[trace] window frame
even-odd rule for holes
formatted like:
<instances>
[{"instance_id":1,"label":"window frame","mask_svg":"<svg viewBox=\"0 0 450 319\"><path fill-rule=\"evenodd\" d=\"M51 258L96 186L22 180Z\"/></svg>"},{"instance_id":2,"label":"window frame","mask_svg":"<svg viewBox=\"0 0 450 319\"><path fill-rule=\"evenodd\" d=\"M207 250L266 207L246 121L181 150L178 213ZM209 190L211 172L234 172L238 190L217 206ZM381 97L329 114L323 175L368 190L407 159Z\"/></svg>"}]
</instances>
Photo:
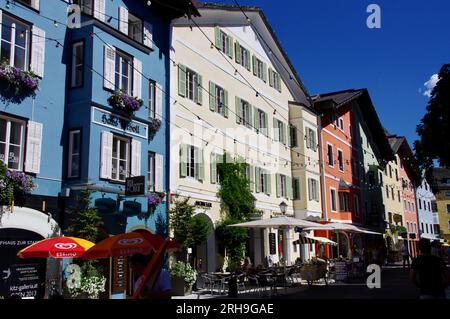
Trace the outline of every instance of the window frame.
<instances>
[{"instance_id":1,"label":"window frame","mask_svg":"<svg viewBox=\"0 0 450 319\"><path fill-rule=\"evenodd\" d=\"M337 192L336 188L334 188L330 187L330 206L331 212L337 212ZM334 197L333 195L334 193Z\"/></svg>"},{"instance_id":2,"label":"window frame","mask_svg":"<svg viewBox=\"0 0 450 319\"><path fill-rule=\"evenodd\" d=\"M222 87L218 85L215 85L215 92L217 108L216 108L215 112L223 116L225 116L225 89Z\"/></svg>"},{"instance_id":3,"label":"window frame","mask_svg":"<svg viewBox=\"0 0 450 319\"><path fill-rule=\"evenodd\" d=\"M290 128L289 126L290 132L290 146L293 148L295 148L299 146L298 142L298 138L297 127L291 124L290 123Z\"/></svg>"},{"instance_id":4,"label":"window frame","mask_svg":"<svg viewBox=\"0 0 450 319\"><path fill-rule=\"evenodd\" d=\"M71 84L71 88L80 88L84 86L84 78L85 74L84 70L85 62L85 55L86 51L85 46L85 39L84 39L72 42L72 46L71 47L72 51L71 60L71 80L70 78ZM80 64L75 63L75 47L81 45L82 47L82 63ZM81 66L81 79L80 84L76 85L74 85L74 77L76 77L76 68L78 67Z\"/></svg>"},{"instance_id":5,"label":"window frame","mask_svg":"<svg viewBox=\"0 0 450 319\"><path fill-rule=\"evenodd\" d=\"M115 90L117 91L119 90L126 94L131 96L133 91L134 63L133 65L134 57L121 50L116 48L115 67L114 73L115 77ZM123 75L124 76L122 72L122 63L124 59L130 60L128 64L127 62L128 68L128 74L129 72L127 89L126 93L123 89L122 84ZM119 72L117 72L117 64L119 60ZM116 76L119 76L119 79L117 80Z\"/></svg>"},{"instance_id":6,"label":"window frame","mask_svg":"<svg viewBox=\"0 0 450 319\"><path fill-rule=\"evenodd\" d=\"M129 11L128 14L128 37L134 41L143 44L144 40L144 20L140 17ZM132 19L133 17L136 21L140 22L141 28L139 36L140 36L140 39L135 39L135 38L131 33L131 31L133 23L131 23Z\"/></svg>"},{"instance_id":7,"label":"window frame","mask_svg":"<svg viewBox=\"0 0 450 319\"><path fill-rule=\"evenodd\" d=\"M2 16L2 28L6 27L4 19L5 16L13 21L11 26L10 39L7 41L3 39L2 34L0 34L0 60L1 58L1 47L3 42L9 43L10 52L8 62L9 65L20 69L27 72L30 68L31 63L32 41L32 24L28 22L21 18L9 13L10 12L3 11ZM16 29L15 25L18 23L25 27L26 30L25 35L26 36L24 52L25 52L25 59L23 68L18 67L14 65L15 61L16 37Z\"/></svg>"},{"instance_id":8,"label":"window frame","mask_svg":"<svg viewBox=\"0 0 450 319\"><path fill-rule=\"evenodd\" d=\"M156 115L156 81L155 81L151 79L149 81L149 103L148 116L149 120L156 119L158 115L157 113Z\"/></svg>"},{"instance_id":9,"label":"window frame","mask_svg":"<svg viewBox=\"0 0 450 319\"><path fill-rule=\"evenodd\" d=\"M148 151L147 164L148 164L147 171L147 180L148 178L147 186L147 190L150 192L154 192L156 187L156 153L152 151Z\"/></svg>"},{"instance_id":10,"label":"window frame","mask_svg":"<svg viewBox=\"0 0 450 319\"><path fill-rule=\"evenodd\" d=\"M190 100L196 103L197 103L198 97L198 91L197 89L199 85L199 73L195 71L190 68L186 67L185 77L186 87L186 92L185 97ZM190 89L191 81L192 83L192 97L189 95L191 94Z\"/></svg>"},{"instance_id":11,"label":"window frame","mask_svg":"<svg viewBox=\"0 0 450 319\"><path fill-rule=\"evenodd\" d=\"M342 212L349 212L349 197L347 192L338 192L339 202L339 211ZM342 205L343 204L345 205ZM342 207L343 206L345 207Z\"/></svg>"},{"instance_id":12,"label":"window frame","mask_svg":"<svg viewBox=\"0 0 450 319\"><path fill-rule=\"evenodd\" d=\"M242 46L243 45L239 45L239 52L238 52L240 59L240 63L237 64L239 64L248 70L252 69L251 68L251 57L250 52L247 48ZM245 59L244 57L245 55Z\"/></svg>"},{"instance_id":13,"label":"window frame","mask_svg":"<svg viewBox=\"0 0 450 319\"><path fill-rule=\"evenodd\" d=\"M263 135L268 136L268 126L266 125L268 122L268 116L266 112L258 108L257 109L258 115L259 129L259 133L260 131Z\"/></svg>"},{"instance_id":14,"label":"window frame","mask_svg":"<svg viewBox=\"0 0 450 319\"><path fill-rule=\"evenodd\" d=\"M73 128L69 130L68 135L68 153L67 166L68 164L67 171L67 179L77 179L81 177L82 155L82 128ZM79 150L78 154L74 154L73 149L73 140L74 142L73 135L79 134ZM79 162L78 167L78 174L76 175L72 174L72 167L73 159L74 155L79 157L78 158Z\"/></svg>"},{"instance_id":15,"label":"window frame","mask_svg":"<svg viewBox=\"0 0 450 319\"><path fill-rule=\"evenodd\" d=\"M286 198L287 198L287 176L283 174L280 174L280 196Z\"/></svg>"},{"instance_id":16,"label":"window frame","mask_svg":"<svg viewBox=\"0 0 450 319\"><path fill-rule=\"evenodd\" d=\"M0 113L0 119L6 121L6 127L5 142L0 142L1 144L5 145L5 158L6 162L3 162L8 169L18 171L24 171L25 167L25 157L27 138L27 120L9 116ZM13 144L13 146L19 146L20 153L19 155L18 168L11 168L9 165L9 158L11 142L10 143L11 137L11 122L17 123L21 126L20 135L21 133L20 140L20 145Z\"/></svg>"},{"instance_id":17,"label":"window frame","mask_svg":"<svg viewBox=\"0 0 450 319\"><path fill-rule=\"evenodd\" d=\"M241 124L247 127L252 127L252 120L250 115L251 111L251 109L250 111L251 106L249 102L243 99L240 99L241 107L241 112L240 116L241 120Z\"/></svg>"},{"instance_id":18,"label":"window frame","mask_svg":"<svg viewBox=\"0 0 450 319\"><path fill-rule=\"evenodd\" d=\"M328 166L335 168L334 167L334 152L333 145L329 143L327 143L327 160ZM330 153L330 149L331 147L331 151ZM330 164L330 160L331 158L331 162Z\"/></svg>"},{"instance_id":19,"label":"window frame","mask_svg":"<svg viewBox=\"0 0 450 319\"><path fill-rule=\"evenodd\" d=\"M130 176L131 172L131 138L113 133L113 139L112 154L111 158L112 162L111 164L112 169L111 174L111 181L120 183L124 183L126 181L126 178ZM114 146L115 142L120 142L118 141L122 141L126 143L127 148L125 153L126 155L126 170L127 168L125 179L123 180L119 179L120 173L120 162L124 160L120 158L120 148L117 149L117 162L116 167L117 171L116 172L117 178L113 178L114 172L114 163L113 165L114 159Z\"/></svg>"},{"instance_id":20,"label":"window frame","mask_svg":"<svg viewBox=\"0 0 450 319\"><path fill-rule=\"evenodd\" d=\"M337 149L338 164L338 168L340 172L344 172L345 168L344 163L344 155L342 149L337 148L339 149ZM342 156L339 156L340 155Z\"/></svg>"}]
</instances>

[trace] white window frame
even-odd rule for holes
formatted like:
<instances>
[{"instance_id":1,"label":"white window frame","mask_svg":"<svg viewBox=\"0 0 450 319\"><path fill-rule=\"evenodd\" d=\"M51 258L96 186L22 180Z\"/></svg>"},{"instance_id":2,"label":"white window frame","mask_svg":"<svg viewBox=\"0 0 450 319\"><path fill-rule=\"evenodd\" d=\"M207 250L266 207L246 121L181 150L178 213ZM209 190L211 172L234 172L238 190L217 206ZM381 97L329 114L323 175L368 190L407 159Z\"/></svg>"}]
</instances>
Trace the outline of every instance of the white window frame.
<instances>
[{"instance_id":1,"label":"white window frame","mask_svg":"<svg viewBox=\"0 0 450 319\"><path fill-rule=\"evenodd\" d=\"M286 143L285 138L285 134L284 123L281 121L277 119L277 125L276 129L278 132L278 141L283 144L285 144Z\"/></svg>"},{"instance_id":2,"label":"white window frame","mask_svg":"<svg viewBox=\"0 0 450 319\"><path fill-rule=\"evenodd\" d=\"M256 57L255 56L256 72L256 76L262 80L264 80L264 62Z\"/></svg>"},{"instance_id":3,"label":"white window frame","mask_svg":"<svg viewBox=\"0 0 450 319\"><path fill-rule=\"evenodd\" d=\"M240 57L240 64L247 69L251 68L250 67L249 63L251 63L250 60L250 51L244 47L243 46L239 46L239 51L238 53Z\"/></svg>"},{"instance_id":4,"label":"white window frame","mask_svg":"<svg viewBox=\"0 0 450 319\"><path fill-rule=\"evenodd\" d=\"M327 143L327 162L328 166L333 167L334 167L334 152L333 145L331 143ZM331 155L331 164L330 161L330 153ZM331 148L331 153L330 150L330 146Z\"/></svg>"},{"instance_id":5,"label":"white window frame","mask_svg":"<svg viewBox=\"0 0 450 319\"><path fill-rule=\"evenodd\" d=\"M344 121L342 117L339 117L337 121L337 126L343 133L344 131Z\"/></svg>"},{"instance_id":6,"label":"white window frame","mask_svg":"<svg viewBox=\"0 0 450 319\"><path fill-rule=\"evenodd\" d=\"M280 174L280 196L286 198L287 196L287 179L286 175Z\"/></svg>"},{"instance_id":7,"label":"white window frame","mask_svg":"<svg viewBox=\"0 0 450 319\"><path fill-rule=\"evenodd\" d=\"M251 106L250 103L242 99L240 100L241 106L241 120L242 118L241 124L245 126L251 125L252 121L250 114L250 110Z\"/></svg>"},{"instance_id":8,"label":"white window frame","mask_svg":"<svg viewBox=\"0 0 450 319\"><path fill-rule=\"evenodd\" d=\"M67 177L70 178L76 178L80 177L81 159L81 131L80 129L77 129L69 131L69 142L68 163L68 168ZM74 156L78 156L78 174L73 174L72 165ZM74 152L73 148L74 144L74 135L78 135L79 141L79 148L80 148L78 153Z\"/></svg>"},{"instance_id":9,"label":"white window frame","mask_svg":"<svg viewBox=\"0 0 450 319\"><path fill-rule=\"evenodd\" d=\"M223 117L225 113L225 89L217 85L215 85L215 92L217 108L217 113L221 114Z\"/></svg>"},{"instance_id":10,"label":"white window frame","mask_svg":"<svg viewBox=\"0 0 450 319\"><path fill-rule=\"evenodd\" d=\"M348 193L344 192L338 192L339 204L339 211L342 212L348 212L350 211L349 206L349 198ZM343 206L340 204L344 203L344 207L340 207Z\"/></svg>"},{"instance_id":11,"label":"white window frame","mask_svg":"<svg viewBox=\"0 0 450 319\"><path fill-rule=\"evenodd\" d=\"M129 37L135 41L140 42L138 43L143 43L144 35L144 24L143 20L130 12L128 12L128 37ZM140 23L140 32L136 40L136 24L137 24Z\"/></svg>"},{"instance_id":12,"label":"white window frame","mask_svg":"<svg viewBox=\"0 0 450 319\"><path fill-rule=\"evenodd\" d=\"M148 115L149 119L154 119L158 117L158 116L156 113L156 82L153 80L149 80L149 111L148 109L149 114Z\"/></svg>"},{"instance_id":13,"label":"white window frame","mask_svg":"<svg viewBox=\"0 0 450 319\"><path fill-rule=\"evenodd\" d=\"M260 185L260 193L266 194L268 189L269 188L267 184L268 180L267 176L268 174L268 172L264 169L260 168L259 171L259 177L258 177L260 182L259 187Z\"/></svg>"},{"instance_id":14,"label":"white window frame","mask_svg":"<svg viewBox=\"0 0 450 319\"><path fill-rule=\"evenodd\" d=\"M232 50L232 47L229 47L228 43L229 41L229 35L222 30L220 30L220 35L221 51L227 55L231 55L230 54L229 50Z\"/></svg>"},{"instance_id":15,"label":"white window frame","mask_svg":"<svg viewBox=\"0 0 450 319\"><path fill-rule=\"evenodd\" d=\"M190 178L197 179L198 174L197 167L198 160L195 156L195 153L196 147L192 145L189 145L187 149L187 158L188 160L186 166L187 164L187 172L186 177Z\"/></svg>"},{"instance_id":16,"label":"white window frame","mask_svg":"<svg viewBox=\"0 0 450 319\"><path fill-rule=\"evenodd\" d=\"M77 41L72 44L72 57L71 78L71 87L74 88L83 86L84 76L84 42L82 41ZM78 63L79 59L77 55L76 56L77 48L77 47L81 47L81 63ZM79 67L81 67L81 79L78 80L80 81L78 84L77 80L76 75L77 77L77 72L76 72Z\"/></svg>"},{"instance_id":17,"label":"white window frame","mask_svg":"<svg viewBox=\"0 0 450 319\"><path fill-rule=\"evenodd\" d=\"M130 157L131 143L130 139L122 137L117 135L113 135L113 143L112 150L114 150L114 143L117 143L116 148L117 146L117 157L114 157L114 151L112 151L112 155L111 159L112 161L112 165L111 180L121 182L125 182L125 180L130 174ZM126 167L125 178L123 180L119 178L120 174L120 163L124 161L124 160L120 158L120 141L126 142L125 143L126 148L125 169ZM114 167L114 159L116 159L117 160L116 167ZM114 174L116 175L116 178L114 178ZM113 172L116 170L116 173Z\"/></svg>"},{"instance_id":18,"label":"white window frame","mask_svg":"<svg viewBox=\"0 0 450 319\"><path fill-rule=\"evenodd\" d=\"M0 144L5 145L5 159L4 163L9 169L13 170L22 171L24 166L23 160L24 156L25 142L26 139L25 134L25 129L26 125L25 121L12 118L4 116L0 116L0 120L1 119L6 121L6 129L5 142L1 141ZM18 168L10 168L8 164L9 160L9 156L11 143L10 142L11 126L11 122L17 123L21 126L20 135L21 133L20 140L20 145L13 144L11 145L19 147L19 163Z\"/></svg>"},{"instance_id":19,"label":"white window frame","mask_svg":"<svg viewBox=\"0 0 450 319\"><path fill-rule=\"evenodd\" d=\"M197 89L199 84L198 77L198 73L189 68L186 68L186 74L185 72L186 80L186 98L190 99L192 101L196 102L197 100L198 91ZM190 87L190 86L192 86L192 92Z\"/></svg>"},{"instance_id":20,"label":"white window frame","mask_svg":"<svg viewBox=\"0 0 450 319\"><path fill-rule=\"evenodd\" d=\"M18 68L26 71L29 69L30 59L30 42L31 26L11 16L4 13L3 10L2 28L9 28L5 25L4 18L5 17L12 20L11 29L11 38L8 40L2 38L2 34L0 34L0 54L1 52L1 46L3 42L9 43L10 48L9 65L15 67L15 54L16 46L21 48L25 50L24 64L23 68L19 67ZM16 27L17 23L26 28L25 37L25 47L23 47L16 45ZM43 41L46 39L40 39Z\"/></svg>"},{"instance_id":21,"label":"white window frame","mask_svg":"<svg viewBox=\"0 0 450 319\"><path fill-rule=\"evenodd\" d=\"M147 173L148 183L148 191L153 192L155 191L156 183L156 153L154 152L149 151L148 154L148 169Z\"/></svg>"},{"instance_id":22,"label":"white window frame","mask_svg":"<svg viewBox=\"0 0 450 319\"><path fill-rule=\"evenodd\" d=\"M337 204L338 194L336 188L331 188L330 186L330 210L333 212L337 212ZM333 192L334 194L334 202L333 199ZM333 207L334 205L334 209Z\"/></svg>"},{"instance_id":23,"label":"white window frame","mask_svg":"<svg viewBox=\"0 0 450 319\"><path fill-rule=\"evenodd\" d=\"M132 95L133 71L134 70L133 65L133 57L130 56L118 50L116 50L115 68L114 73L115 71L115 88L116 90L120 90L131 96ZM128 77L125 76L122 71L122 64L124 60L127 61L128 71ZM127 78L127 87L125 92L122 86L122 81L123 77ZM119 62L119 72L117 72L117 65ZM118 75L118 81L116 78Z\"/></svg>"},{"instance_id":24,"label":"white window frame","mask_svg":"<svg viewBox=\"0 0 450 319\"><path fill-rule=\"evenodd\" d=\"M259 127L259 131L263 133L264 135L268 136L268 128L266 124L268 123L268 116L266 112L260 109L257 109L258 115Z\"/></svg>"},{"instance_id":25,"label":"white window frame","mask_svg":"<svg viewBox=\"0 0 450 319\"><path fill-rule=\"evenodd\" d=\"M338 148L337 150L338 168L340 172L344 172L345 169L344 156L342 149L340 149ZM339 154L341 154L341 161L339 161ZM342 167L341 169L341 165L342 163Z\"/></svg>"}]
</instances>

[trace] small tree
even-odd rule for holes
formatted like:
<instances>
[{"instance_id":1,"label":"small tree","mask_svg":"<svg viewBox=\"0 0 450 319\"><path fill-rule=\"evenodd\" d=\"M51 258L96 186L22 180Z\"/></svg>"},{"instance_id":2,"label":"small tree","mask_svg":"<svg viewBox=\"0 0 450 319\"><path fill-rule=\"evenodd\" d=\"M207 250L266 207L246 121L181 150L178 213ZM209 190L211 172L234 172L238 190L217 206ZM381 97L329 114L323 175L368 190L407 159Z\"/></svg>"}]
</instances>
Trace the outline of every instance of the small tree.
<instances>
[{"instance_id":1,"label":"small tree","mask_svg":"<svg viewBox=\"0 0 450 319\"><path fill-rule=\"evenodd\" d=\"M226 255L230 255L230 268L240 263L244 257L246 246L246 241L248 237L248 230L244 228L230 227L230 225L242 222L235 217L228 216L223 219L217 223L216 228L216 233L223 247L226 251Z\"/></svg>"}]
</instances>

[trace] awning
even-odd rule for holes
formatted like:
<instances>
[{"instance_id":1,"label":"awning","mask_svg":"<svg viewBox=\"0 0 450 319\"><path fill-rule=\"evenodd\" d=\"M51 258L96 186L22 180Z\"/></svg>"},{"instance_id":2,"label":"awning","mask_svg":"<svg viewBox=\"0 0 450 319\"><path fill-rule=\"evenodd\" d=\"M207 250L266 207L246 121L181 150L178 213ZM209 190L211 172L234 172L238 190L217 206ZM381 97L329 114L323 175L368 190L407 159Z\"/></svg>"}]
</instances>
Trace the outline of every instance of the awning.
<instances>
[{"instance_id":1,"label":"awning","mask_svg":"<svg viewBox=\"0 0 450 319\"><path fill-rule=\"evenodd\" d=\"M301 237L297 240L292 243L295 244L313 244L317 242L326 244L337 245L337 243L328 239L328 238L321 237L307 236L299 236Z\"/></svg>"},{"instance_id":2,"label":"awning","mask_svg":"<svg viewBox=\"0 0 450 319\"><path fill-rule=\"evenodd\" d=\"M356 226L352 224L340 223L330 223L326 224L322 224L320 229L324 229L322 228L324 227L329 230L337 230L353 232L358 233L372 234L379 235L384 235L381 233L372 231ZM305 230L319 230L319 228L313 227L306 227Z\"/></svg>"}]
</instances>

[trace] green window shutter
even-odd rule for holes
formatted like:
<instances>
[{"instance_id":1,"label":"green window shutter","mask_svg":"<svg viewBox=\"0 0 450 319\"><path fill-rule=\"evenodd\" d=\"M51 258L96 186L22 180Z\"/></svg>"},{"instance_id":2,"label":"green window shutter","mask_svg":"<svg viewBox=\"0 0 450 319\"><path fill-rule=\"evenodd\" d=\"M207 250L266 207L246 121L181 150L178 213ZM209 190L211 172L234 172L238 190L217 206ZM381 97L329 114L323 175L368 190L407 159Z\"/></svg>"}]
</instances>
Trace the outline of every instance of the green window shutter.
<instances>
[{"instance_id":1,"label":"green window shutter","mask_svg":"<svg viewBox=\"0 0 450 319\"><path fill-rule=\"evenodd\" d=\"M259 167L255 167L255 192L258 193L259 193L261 188L260 185L260 169Z\"/></svg>"},{"instance_id":2,"label":"green window shutter","mask_svg":"<svg viewBox=\"0 0 450 319\"><path fill-rule=\"evenodd\" d=\"M186 67L183 65L178 64L178 91L179 95L185 97L186 95Z\"/></svg>"},{"instance_id":3,"label":"green window shutter","mask_svg":"<svg viewBox=\"0 0 450 319\"><path fill-rule=\"evenodd\" d=\"M274 141L279 141L279 132L278 127L277 123L278 125L278 120L275 118L273 118L273 127L274 137Z\"/></svg>"},{"instance_id":4,"label":"green window shutter","mask_svg":"<svg viewBox=\"0 0 450 319\"><path fill-rule=\"evenodd\" d=\"M228 99L228 91L224 90L224 117L227 118L228 118L228 106L229 108Z\"/></svg>"},{"instance_id":5,"label":"green window shutter","mask_svg":"<svg viewBox=\"0 0 450 319\"><path fill-rule=\"evenodd\" d=\"M279 79L277 83L278 83L277 85L277 89L281 94L282 88L281 83L281 79L279 75L278 74L278 79Z\"/></svg>"},{"instance_id":6,"label":"green window shutter","mask_svg":"<svg viewBox=\"0 0 450 319\"><path fill-rule=\"evenodd\" d=\"M250 188L253 192L254 191L255 183L255 176L254 174L255 172L252 165L248 164L249 166L249 170L250 174L249 179L250 177Z\"/></svg>"},{"instance_id":7,"label":"green window shutter","mask_svg":"<svg viewBox=\"0 0 450 319\"><path fill-rule=\"evenodd\" d=\"M283 123L283 128L284 140L283 144L286 145L288 145L289 141L289 125L288 125L285 123Z\"/></svg>"},{"instance_id":8,"label":"green window shutter","mask_svg":"<svg viewBox=\"0 0 450 319\"><path fill-rule=\"evenodd\" d=\"M265 171L267 177L266 182L266 194L269 195L271 194L271 177L270 173L267 172L269 171Z\"/></svg>"},{"instance_id":9,"label":"green window shutter","mask_svg":"<svg viewBox=\"0 0 450 319\"><path fill-rule=\"evenodd\" d=\"M242 119L241 120L242 108L241 100L240 98L236 96L235 98L236 114L236 123L240 124Z\"/></svg>"},{"instance_id":10,"label":"green window shutter","mask_svg":"<svg viewBox=\"0 0 450 319\"><path fill-rule=\"evenodd\" d=\"M210 156L210 166L211 182L212 184L216 184L217 182L217 156L215 153L211 153Z\"/></svg>"},{"instance_id":11,"label":"green window shutter","mask_svg":"<svg viewBox=\"0 0 450 319\"><path fill-rule=\"evenodd\" d=\"M228 48L228 54L231 59L233 59L233 53L234 49L233 45L234 41L233 42L233 37L232 37L228 35L228 42L227 40Z\"/></svg>"},{"instance_id":12,"label":"green window shutter","mask_svg":"<svg viewBox=\"0 0 450 319\"><path fill-rule=\"evenodd\" d=\"M250 53L247 49L247 53L248 53L246 58L247 60L247 70L250 71L251 69Z\"/></svg>"},{"instance_id":13,"label":"green window shutter","mask_svg":"<svg viewBox=\"0 0 450 319\"><path fill-rule=\"evenodd\" d=\"M313 199L312 188L312 180L310 179L308 179L308 197L310 201Z\"/></svg>"},{"instance_id":14,"label":"green window shutter","mask_svg":"<svg viewBox=\"0 0 450 319\"><path fill-rule=\"evenodd\" d=\"M199 181L203 181L204 179L204 167L203 150L201 149L195 148L197 157L196 155L195 159L198 164L198 166L197 177Z\"/></svg>"},{"instance_id":15,"label":"green window shutter","mask_svg":"<svg viewBox=\"0 0 450 319\"><path fill-rule=\"evenodd\" d=\"M317 151L317 143L316 134L314 130L311 130L312 138L312 144L313 142L312 149L315 151Z\"/></svg>"},{"instance_id":16,"label":"green window shutter","mask_svg":"<svg viewBox=\"0 0 450 319\"><path fill-rule=\"evenodd\" d=\"M269 136L269 132L268 119L268 115L269 114L265 113L265 120L264 118L265 124L265 135L268 136Z\"/></svg>"},{"instance_id":17,"label":"green window shutter","mask_svg":"<svg viewBox=\"0 0 450 319\"><path fill-rule=\"evenodd\" d=\"M262 78L264 82L267 82L267 73L268 68L266 63L263 63L263 71Z\"/></svg>"},{"instance_id":18,"label":"green window shutter","mask_svg":"<svg viewBox=\"0 0 450 319\"><path fill-rule=\"evenodd\" d=\"M188 152L187 145L185 144L181 144L180 147L180 177L186 177L187 175L187 161L188 157L187 150Z\"/></svg>"},{"instance_id":19,"label":"green window shutter","mask_svg":"<svg viewBox=\"0 0 450 319\"><path fill-rule=\"evenodd\" d=\"M275 176L276 178L276 197L280 197L281 195L281 176L280 174L276 174Z\"/></svg>"},{"instance_id":20,"label":"green window shutter","mask_svg":"<svg viewBox=\"0 0 450 319\"><path fill-rule=\"evenodd\" d=\"M288 176L286 179L287 194L287 198L289 199L293 199L293 189L292 178Z\"/></svg>"},{"instance_id":21,"label":"green window shutter","mask_svg":"<svg viewBox=\"0 0 450 319\"><path fill-rule=\"evenodd\" d=\"M253 73L256 77L257 75L257 70L256 59L255 55L252 55L252 61Z\"/></svg>"},{"instance_id":22,"label":"green window shutter","mask_svg":"<svg viewBox=\"0 0 450 319\"><path fill-rule=\"evenodd\" d=\"M253 113L254 113L253 111L254 107L250 104L248 104L249 112L247 116L249 117L246 120L246 126L249 128L253 127L252 126Z\"/></svg>"},{"instance_id":23,"label":"green window shutter","mask_svg":"<svg viewBox=\"0 0 450 319\"><path fill-rule=\"evenodd\" d=\"M202 105L202 96L203 90L202 85L202 76L198 74L197 75L197 96L196 103L200 105Z\"/></svg>"},{"instance_id":24,"label":"green window shutter","mask_svg":"<svg viewBox=\"0 0 450 319\"><path fill-rule=\"evenodd\" d=\"M254 127L256 131L257 129L258 133L260 129L259 122L259 111L256 107L254 110Z\"/></svg>"},{"instance_id":25,"label":"green window shutter","mask_svg":"<svg viewBox=\"0 0 450 319\"><path fill-rule=\"evenodd\" d=\"M269 67L268 72L269 82L269 86L273 87L274 86L273 79L273 71L271 67Z\"/></svg>"},{"instance_id":26,"label":"green window shutter","mask_svg":"<svg viewBox=\"0 0 450 319\"><path fill-rule=\"evenodd\" d=\"M222 45L220 28L221 27L217 26L215 28L215 44L216 48L221 49L219 50L223 50Z\"/></svg>"},{"instance_id":27,"label":"green window shutter","mask_svg":"<svg viewBox=\"0 0 450 319\"><path fill-rule=\"evenodd\" d=\"M236 41L235 44L235 55L236 63L241 64L240 46L240 45L238 41Z\"/></svg>"},{"instance_id":28,"label":"green window shutter","mask_svg":"<svg viewBox=\"0 0 450 319\"><path fill-rule=\"evenodd\" d=\"M216 87L214 83L210 81L209 84L209 107L211 111L216 111L217 107L216 102L217 101L216 96Z\"/></svg>"}]
</instances>

